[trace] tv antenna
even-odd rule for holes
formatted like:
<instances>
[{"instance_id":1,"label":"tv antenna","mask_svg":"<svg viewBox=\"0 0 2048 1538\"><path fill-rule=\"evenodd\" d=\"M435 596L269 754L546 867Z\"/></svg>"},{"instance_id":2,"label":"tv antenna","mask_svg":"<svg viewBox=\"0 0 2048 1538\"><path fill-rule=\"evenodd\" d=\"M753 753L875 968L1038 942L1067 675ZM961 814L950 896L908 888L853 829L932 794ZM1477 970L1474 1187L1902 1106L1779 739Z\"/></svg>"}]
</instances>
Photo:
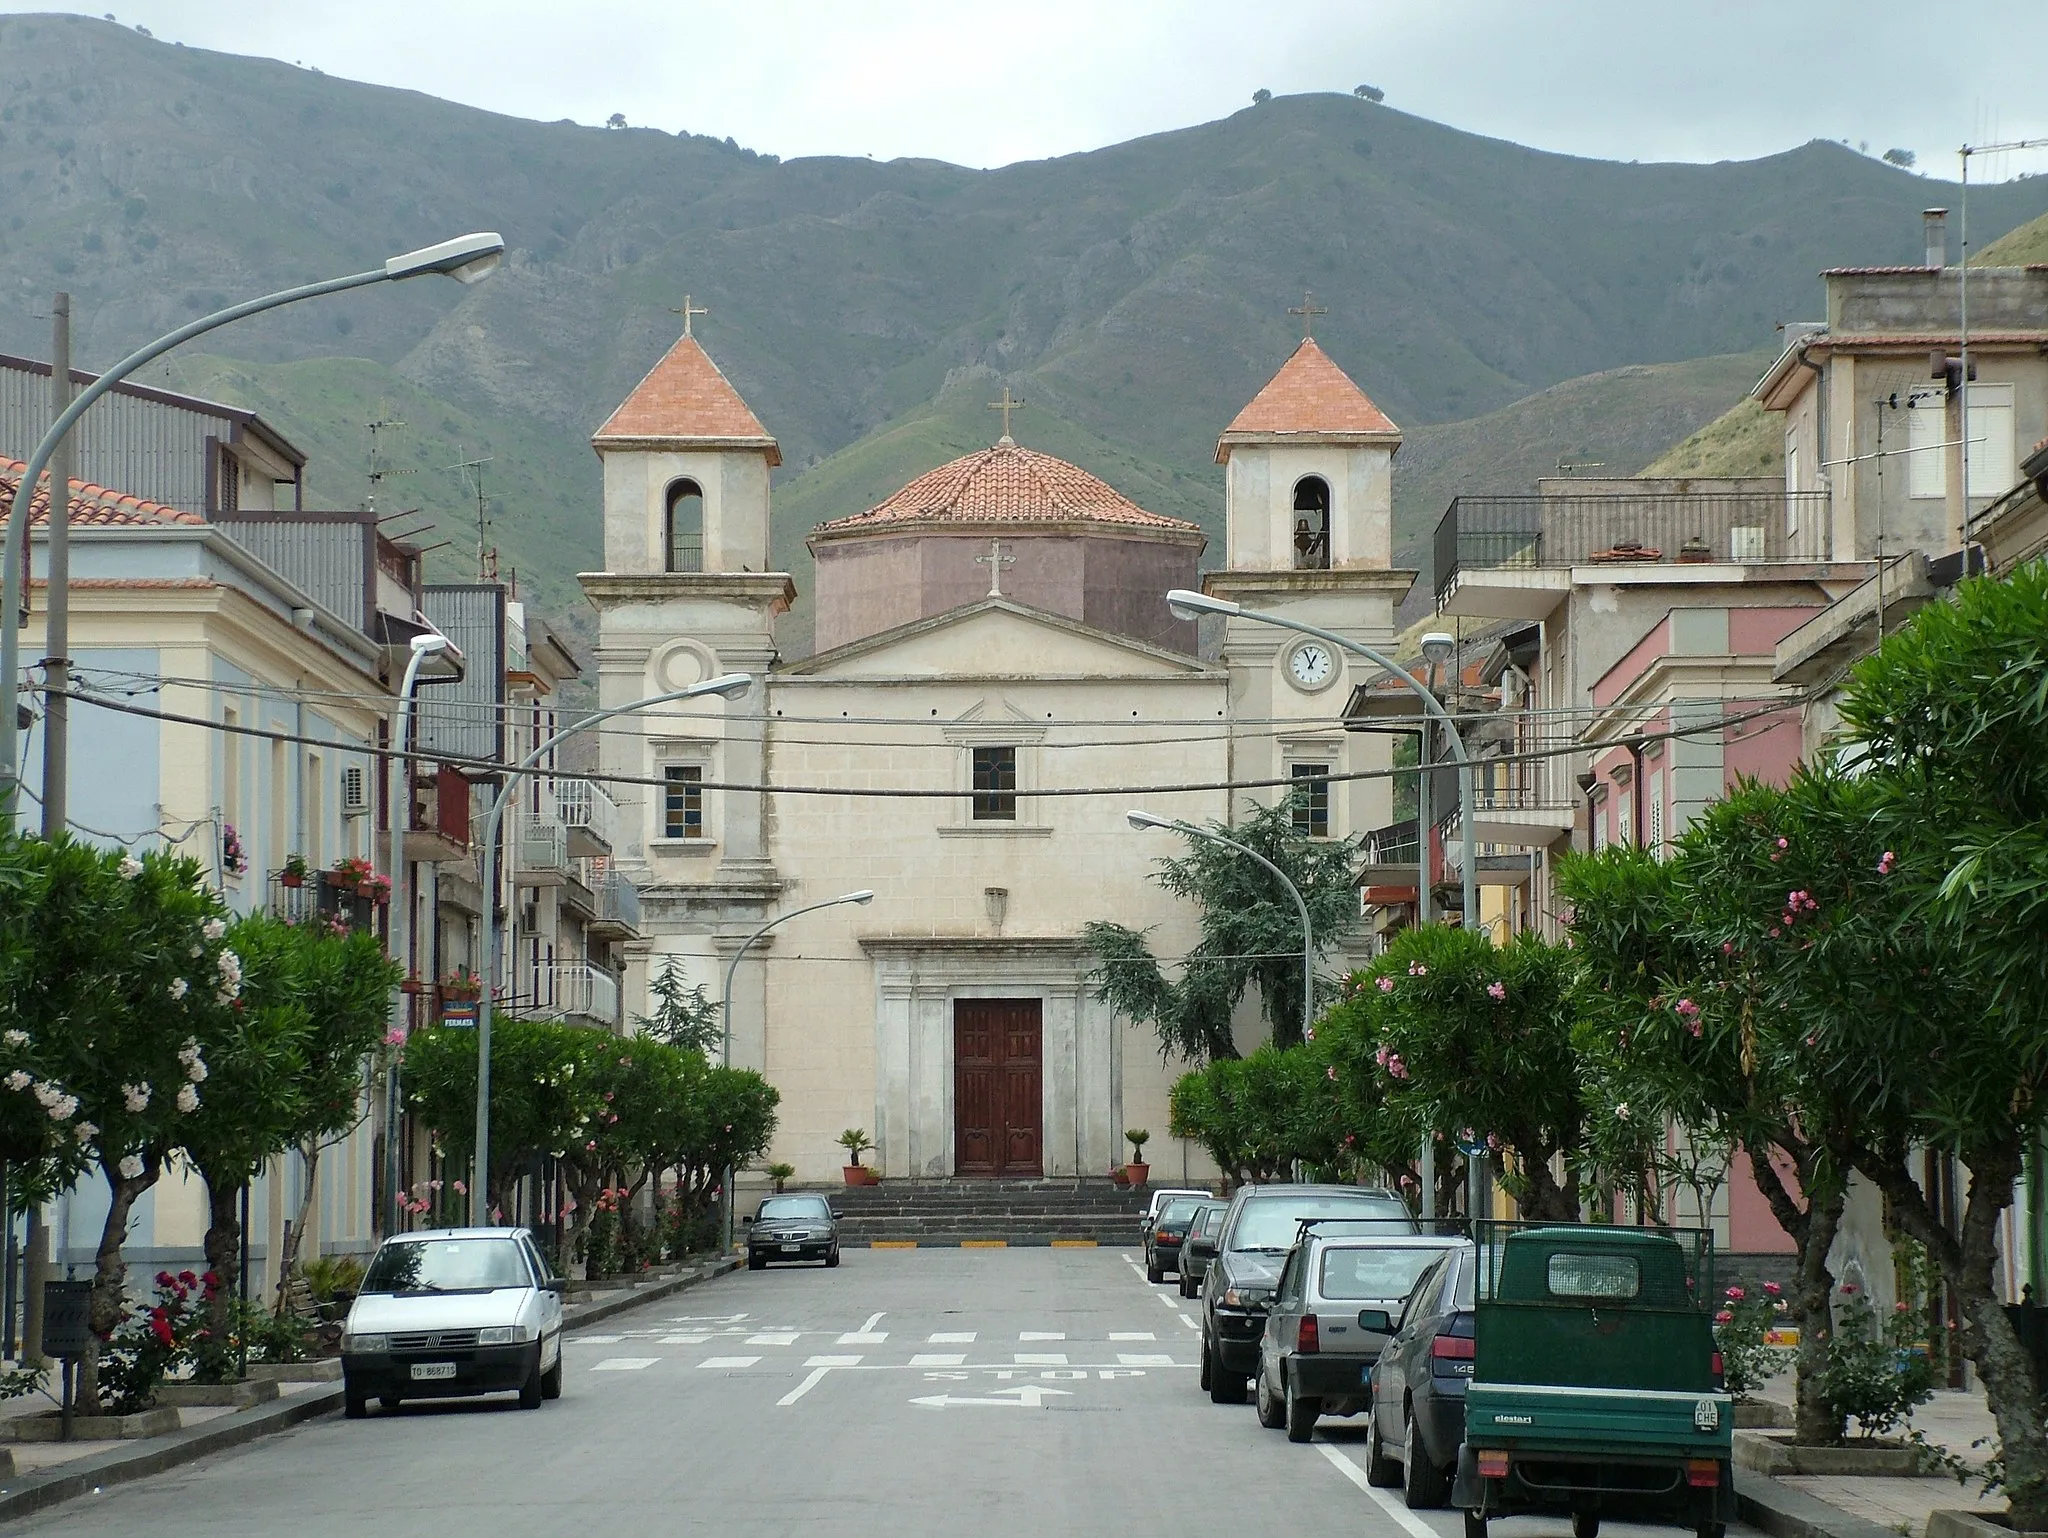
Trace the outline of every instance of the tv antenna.
<instances>
[{"instance_id":1,"label":"tv antenna","mask_svg":"<svg viewBox=\"0 0 2048 1538\"><path fill-rule=\"evenodd\" d=\"M1556 462L1557 473L1568 476L1584 471L1607 468L1604 462L1587 460L1574 460L1560 454Z\"/></svg>"},{"instance_id":2,"label":"tv antenna","mask_svg":"<svg viewBox=\"0 0 2048 1538\"><path fill-rule=\"evenodd\" d=\"M366 510L376 512L378 490L383 480L393 476L417 474L416 470L391 468L385 460L380 439L380 432L405 428L407 424L401 420L381 417L366 424L370 437L368 481L369 489L365 504Z\"/></svg>"},{"instance_id":3,"label":"tv antenna","mask_svg":"<svg viewBox=\"0 0 2048 1538\"><path fill-rule=\"evenodd\" d=\"M485 488L484 467L492 462L493 456L483 456L464 460L448 468L458 471L475 499L476 507L476 556L478 581L497 581L497 550L488 542L489 504Z\"/></svg>"}]
</instances>

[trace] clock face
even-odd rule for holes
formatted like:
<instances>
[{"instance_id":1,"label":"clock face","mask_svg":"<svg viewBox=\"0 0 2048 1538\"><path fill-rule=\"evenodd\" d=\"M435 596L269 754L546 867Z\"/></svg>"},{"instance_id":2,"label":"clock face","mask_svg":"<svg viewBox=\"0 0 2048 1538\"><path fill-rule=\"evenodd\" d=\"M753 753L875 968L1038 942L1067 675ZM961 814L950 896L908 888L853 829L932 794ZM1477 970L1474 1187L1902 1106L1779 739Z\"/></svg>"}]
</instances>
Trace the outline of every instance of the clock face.
<instances>
[{"instance_id":1,"label":"clock face","mask_svg":"<svg viewBox=\"0 0 2048 1538\"><path fill-rule=\"evenodd\" d=\"M1318 689L1329 683L1335 673L1335 659L1330 649L1324 644L1311 641L1298 646L1290 655L1288 661L1289 673L1296 684L1305 689Z\"/></svg>"}]
</instances>

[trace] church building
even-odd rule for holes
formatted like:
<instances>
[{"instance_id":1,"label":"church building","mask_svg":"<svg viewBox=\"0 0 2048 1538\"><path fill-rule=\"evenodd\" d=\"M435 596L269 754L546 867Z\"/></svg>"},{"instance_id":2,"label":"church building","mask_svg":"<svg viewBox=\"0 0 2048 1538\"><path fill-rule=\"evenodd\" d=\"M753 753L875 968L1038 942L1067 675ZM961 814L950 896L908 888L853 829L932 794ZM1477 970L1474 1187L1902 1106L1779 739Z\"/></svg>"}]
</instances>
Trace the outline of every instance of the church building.
<instances>
[{"instance_id":1,"label":"church building","mask_svg":"<svg viewBox=\"0 0 2048 1538\"><path fill-rule=\"evenodd\" d=\"M672 959L717 999L731 969L732 1062L762 1070L782 1095L774 1157L813 1182L833 1179L843 1128L867 1129L884 1179L1102 1177L1125 1159L1124 1129L1145 1126L1161 1176L1211 1176L1205 1155L1167 1137L1168 1091L1186 1064L1162 1061L1155 1035L1097 1000L1082 929L1096 918L1144 929L1168 970L1198 937L1197 913L1149 879L1178 841L1128 826L1130 809L1196 821L1223 820L1278 788L1167 790L1273 780L1304 785L1297 824L1312 837L1344 837L1390 821L1385 781L1326 778L1386 766L1387 738L1341 729L1352 663L1285 630L1231 620L1213 661L1198 656L1196 628L1167 611L1167 590L1195 586L1206 539L1197 525L1147 511L1083 469L1016 443L1008 420L994 445L932 469L877 505L813 528L815 653L797 661L778 655L773 622L797 597L791 575L770 570L771 471L781 462L777 442L687 330L592 438L603 470L605 570L580 578L600 616L599 693L607 708L738 670L758 680L749 694L629 715L601 738L602 770L654 782L620 786L619 856L642 892L643 940L629 952L632 998ZM1391 461L1401 434L1313 340L1305 340L1218 440L1227 489L1227 547L1205 590L1384 645L1413 573L1391 570ZM864 889L873 901L819 908L746 942L778 916ZM1247 1051L1262 1031L1249 1002L1239 1024Z\"/></svg>"}]
</instances>

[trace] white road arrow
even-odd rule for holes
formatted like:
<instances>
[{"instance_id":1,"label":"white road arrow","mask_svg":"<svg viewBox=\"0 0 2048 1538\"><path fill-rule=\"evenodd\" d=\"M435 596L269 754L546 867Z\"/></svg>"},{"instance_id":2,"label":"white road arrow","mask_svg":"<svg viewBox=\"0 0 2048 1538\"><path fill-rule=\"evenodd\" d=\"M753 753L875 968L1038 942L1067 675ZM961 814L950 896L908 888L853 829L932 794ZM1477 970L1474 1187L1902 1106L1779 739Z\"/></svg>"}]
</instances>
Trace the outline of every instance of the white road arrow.
<instances>
[{"instance_id":1,"label":"white road arrow","mask_svg":"<svg viewBox=\"0 0 2048 1538\"><path fill-rule=\"evenodd\" d=\"M944 1394L914 1398L910 1402L916 1405L940 1409L964 1406L1015 1407L1043 1408L1047 1397L1071 1397L1071 1391L1034 1384L1024 1384L1013 1388L998 1390L995 1395L984 1397L953 1396Z\"/></svg>"}]
</instances>

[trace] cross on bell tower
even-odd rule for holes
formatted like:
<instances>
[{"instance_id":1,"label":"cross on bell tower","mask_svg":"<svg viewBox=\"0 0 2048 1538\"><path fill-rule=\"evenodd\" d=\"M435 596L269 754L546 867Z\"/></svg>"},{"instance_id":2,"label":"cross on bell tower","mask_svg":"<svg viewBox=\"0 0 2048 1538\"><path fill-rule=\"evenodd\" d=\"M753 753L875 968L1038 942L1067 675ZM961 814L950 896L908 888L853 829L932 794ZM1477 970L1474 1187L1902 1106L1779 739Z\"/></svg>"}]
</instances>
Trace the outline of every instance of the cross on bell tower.
<instances>
[{"instance_id":1,"label":"cross on bell tower","mask_svg":"<svg viewBox=\"0 0 2048 1538\"><path fill-rule=\"evenodd\" d=\"M998 444L1008 446L1015 445L1011 432L1010 416L1014 410L1023 409L1027 403L1020 399L1013 399L1010 387L1006 383L1003 390L1003 397L1000 401L987 403L987 409L1001 411L1003 415L1003 430Z\"/></svg>"},{"instance_id":2,"label":"cross on bell tower","mask_svg":"<svg viewBox=\"0 0 2048 1538\"><path fill-rule=\"evenodd\" d=\"M669 312L681 315L684 319L684 336L690 338L693 334L692 321L694 316L707 315L711 312L705 307L696 307L692 305L691 295L685 294L682 308L669 307Z\"/></svg>"},{"instance_id":3,"label":"cross on bell tower","mask_svg":"<svg viewBox=\"0 0 2048 1538\"><path fill-rule=\"evenodd\" d=\"M1303 317L1304 339L1312 339L1314 318L1328 314L1327 307L1321 307L1314 304L1312 291L1305 291L1302 306L1290 307L1288 311L1289 315L1297 315Z\"/></svg>"}]
</instances>

